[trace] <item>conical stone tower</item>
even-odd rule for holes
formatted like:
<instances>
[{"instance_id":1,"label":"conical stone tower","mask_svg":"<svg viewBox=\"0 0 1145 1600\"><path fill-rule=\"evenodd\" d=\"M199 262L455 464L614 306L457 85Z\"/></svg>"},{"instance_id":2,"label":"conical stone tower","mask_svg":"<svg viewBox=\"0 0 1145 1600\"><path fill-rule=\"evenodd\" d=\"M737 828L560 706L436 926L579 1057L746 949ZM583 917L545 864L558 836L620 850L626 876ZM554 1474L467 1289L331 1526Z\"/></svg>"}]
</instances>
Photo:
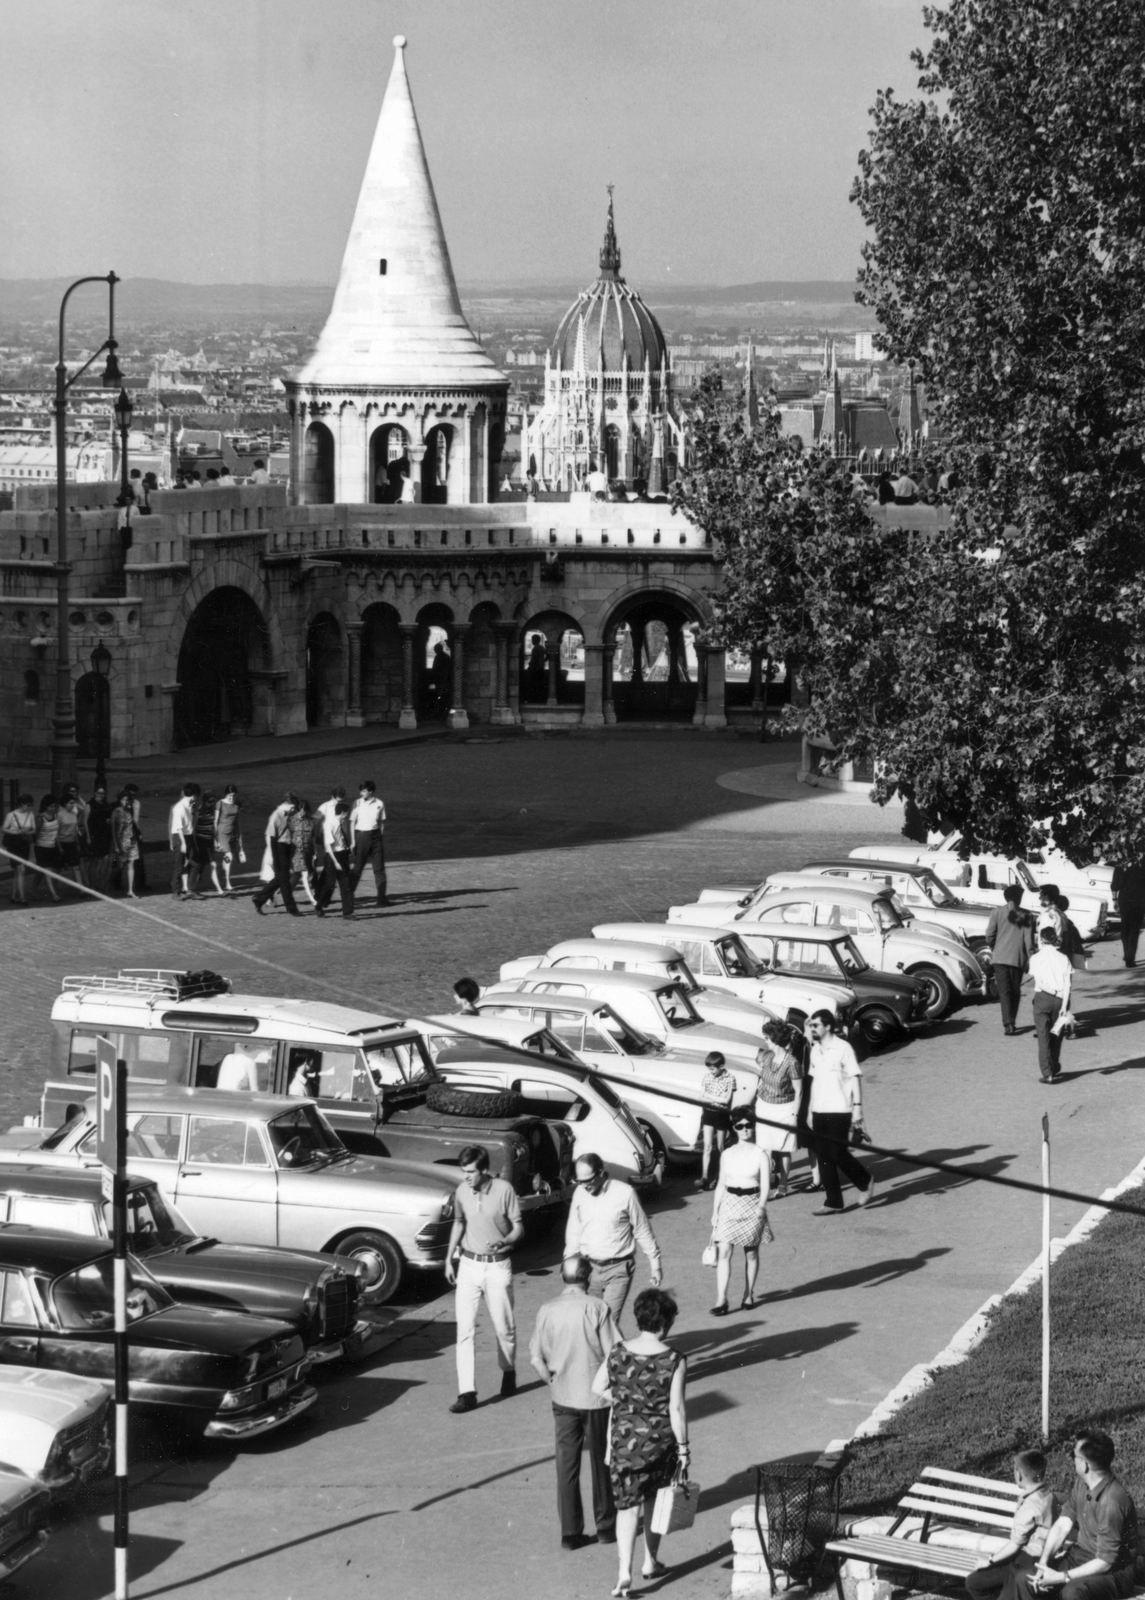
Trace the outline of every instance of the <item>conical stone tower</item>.
<instances>
[{"instance_id":1,"label":"conical stone tower","mask_svg":"<svg viewBox=\"0 0 1145 1600\"><path fill-rule=\"evenodd\" d=\"M405 37L395 37L395 56L365 172L330 313L312 358L286 384L291 420L292 499L299 504L416 501L443 504L480 504L492 499L504 434L508 381L480 347L462 312L405 68Z\"/></svg>"}]
</instances>

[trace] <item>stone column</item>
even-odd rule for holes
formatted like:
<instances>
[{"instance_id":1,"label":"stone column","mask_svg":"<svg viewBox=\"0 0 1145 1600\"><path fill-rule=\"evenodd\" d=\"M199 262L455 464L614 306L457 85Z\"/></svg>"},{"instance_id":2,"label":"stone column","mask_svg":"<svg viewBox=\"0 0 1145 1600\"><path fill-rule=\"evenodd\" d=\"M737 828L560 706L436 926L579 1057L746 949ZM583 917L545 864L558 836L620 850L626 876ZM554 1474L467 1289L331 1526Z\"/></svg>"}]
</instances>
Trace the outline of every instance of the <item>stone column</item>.
<instances>
[{"instance_id":1,"label":"stone column","mask_svg":"<svg viewBox=\"0 0 1145 1600\"><path fill-rule=\"evenodd\" d=\"M370 497L368 485L366 425L354 404L348 403L340 406L336 436L336 454L334 484L334 502L356 504L368 501Z\"/></svg>"},{"instance_id":2,"label":"stone column","mask_svg":"<svg viewBox=\"0 0 1145 1600\"><path fill-rule=\"evenodd\" d=\"M452 628L452 701L447 720L451 730L466 730L470 725L464 703L464 663L465 641L471 627L470 623L457 623Z\"/></svg>"},{"instance_id":3,"label":"stone column","mask_svg":"<svg viewBox=\"0 0 1145 1600\"><path fill-rule=\"evenodd\" d=\"M506 700L508 711L508 721L513 724L518 724L522 721L520 706L520 650L521 626L518 622L497 625L504 628L506 641Z\"/></svg>"},{"instance_id":4,"label":"stone column","mask_svg":"<svg viewBox=\"0 0 1145 1600\"><path fill-rule=\"evenodd\" d=\"M585 695L582 726L599 727L604 725L603 693L604 687L604 661L606 646L602 644L589 644L584 644L584 685Z\"/></svg>"},{"instance_id":5,"label":"stone column","mask_svg":"<svg viewBox=\"0 0 1145 1600\"><path fill-rule=\"evenodd\" d=\"M721 729L727 726L725 703L725 670L726 652L722 649L712 649L707 652L706 691L704 726L710 729Z\"/></svg>"},{"instance_id":6,"label":"stone column","mask_svg":"<svg viewBox=\"0 0 1145 1600\"><path fill-rule=\"evenodd\" d=\"M414 702L414 661L413 656L415 640L418 632L418 625L414 623L400 623L399 628L402 645L402 703L398 726L402 729L414 729L418 726Z\"/></svg>"},{"instance_id":7,"label":"stone column","mask_svg":"<svg viewBox=\"0 0 1145 1600\"><path fill-rule=\"evenodd\" d=\"M679 619L673 619L666 624L667 630L669 663L668 668L668 683L672 685L678 684L681 678L680 667L680 653L683 647L682 636L682 625Z\"/></svg>"},{"instance_id":8,"label":"stone column","mask_svg":"<svg viewBox=\"0 0 1145 1600\"><path fill-rule=\"evenodd\" d=\"M632 647L632 662L631 685L633 689L644 682L645 625L643 621L637 622L630 618L629 623Z\"/></svg>"},{"instance_id":9,"label":"stone column","mask_svg":"<svg viewBox=\"0 0 1145 1600\"><path fill-rule=\"evenodd\" d=\"M560 639L554 644L546 640L547 688L546 706L551 707L558 705L559 666L560 662Z\"/></svg>"},{"instance_id":10,"label":"stone column","mask_svg":"<svg viewBox=\"0 0 1145 1600\"><path fill-rule=\"evenodd\" d=\"M410 479L413 486L413 498L415 503L422 503L422 468L426 451L426 447L424 443L411 442L407 451L409 462Z\"/></svg>"},{"instance_id":11,"label":"stone column","mask_svg":"<svg viewBox=\"0 0 1145 1600\"><path fill-rule=\"evenodd\" d=\"M345 624L348 646L348 700L345 725L351 727L364 726L362 699L362 679L361 644L364 624L360 621Z\"/></svg>"},{"instance_id":12,"label":"stone column","mask_svg":"<svg viewBox=\"0 0 1145 1600\"><path fill-rule=\"evenodd\" d=\"M613 725L617 721L613 695L613 687L616 641L614 637L612 641L606 643L602 659L602 683L601 688L603 720L605 725Z\"/></svg>"},{"instance_id":13,"label":"stone column","mask_svg":"<svg viewBox=\"0 0 1145 1600\"><path fill-rule=\"evenodd\" d=\"M706 726L707 696L707 671L708 651L706 646L696 642L695 646L697 666L697 697L693 720L693 725L700 727Z\"/></svg>"},{"instance_id":14,"label":"stone column","mask_svg":"<svg viewBox=\"0 0 1145 1600\"><path fill-rule=\"evenodd\" d=\"M495 677L492 721L494 725L512 725L516 720L509 704L509 655L512 636L515 631L514 625L500 622L494 624L495 658Z\"/></svg>"}]
</instances>

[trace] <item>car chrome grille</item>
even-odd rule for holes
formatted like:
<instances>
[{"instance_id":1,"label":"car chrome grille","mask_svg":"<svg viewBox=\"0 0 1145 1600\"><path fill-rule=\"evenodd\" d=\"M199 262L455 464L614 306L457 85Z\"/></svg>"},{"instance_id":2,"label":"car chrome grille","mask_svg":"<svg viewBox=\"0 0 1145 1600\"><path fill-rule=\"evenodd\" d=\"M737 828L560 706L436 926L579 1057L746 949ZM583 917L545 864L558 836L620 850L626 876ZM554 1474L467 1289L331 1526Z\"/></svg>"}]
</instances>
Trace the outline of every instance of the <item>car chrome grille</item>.
<instances>
[{"instance_id":1,"label":"car chrome grille","mask_svg":"<svg viewBox=\"0 0 1145 1600\"><path fill-rule=\"evenodd\" d=\"M92 1417L61 1432L58 1443L65 1455L71 1460L85 1458L98 1448L106 1431L107 1415L108 1408L105 1403Z\"/></svg>"},{"instance_id":2,"label":"car chrome grille","mask_svg":"<svg viewBox=\"0 0 1145 1600\"><path fill-rule=\"evenodd\" d=\"M321 1286L321 1324L323 1337L327 1340L339 1339L346 1336L351 1326L350 1296L348 1280L342 1275L331 1279Z\"/></svg>"}]
</instances>

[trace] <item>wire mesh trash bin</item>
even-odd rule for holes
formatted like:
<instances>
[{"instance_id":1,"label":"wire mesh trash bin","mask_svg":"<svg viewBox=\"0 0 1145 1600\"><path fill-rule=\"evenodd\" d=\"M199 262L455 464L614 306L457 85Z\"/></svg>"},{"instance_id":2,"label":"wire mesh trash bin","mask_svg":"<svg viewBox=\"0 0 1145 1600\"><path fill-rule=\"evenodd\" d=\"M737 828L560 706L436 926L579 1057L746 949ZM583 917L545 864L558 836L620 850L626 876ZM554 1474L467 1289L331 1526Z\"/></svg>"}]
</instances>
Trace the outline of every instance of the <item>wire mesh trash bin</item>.
<instances>
[{"instance_id":1,"label":"wire mesh trash bin","mask_svg":"<svg viewBox=\"0 0 1145 1600\"><path fill-rule=\"evenodd\" d=\"M826 1463L780 1463L756 1466L755 1522L762 1552L774 1586L777 1568L792 1578L814 1577L822 1561L826 1542L834 1535L838 1514L843 1460L841 1456ZM766 1508L766 1531L762 1525L760 1514L761 1503Z\"/></svg>"}]
</instances>

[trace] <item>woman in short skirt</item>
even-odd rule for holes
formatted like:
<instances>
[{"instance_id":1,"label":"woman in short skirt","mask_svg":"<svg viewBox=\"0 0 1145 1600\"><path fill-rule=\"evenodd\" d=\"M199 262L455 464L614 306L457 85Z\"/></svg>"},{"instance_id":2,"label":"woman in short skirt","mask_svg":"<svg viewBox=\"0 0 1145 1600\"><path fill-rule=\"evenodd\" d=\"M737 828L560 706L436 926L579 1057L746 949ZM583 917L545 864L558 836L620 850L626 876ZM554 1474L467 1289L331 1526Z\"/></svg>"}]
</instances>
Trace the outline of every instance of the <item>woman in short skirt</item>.
<instances>
[{"instance_id":1,"label":"woman in short skirt","mask_svg":"<svg viewBox=\"0 0 1145 1600\"><path fill-rule=\"evenodd\" d=\"M27 905L25 878L26 865L32 859L32 848L37 829L37 818L31 794L24 793L18 796L15 807L3 819L3 845L13 859L12 864L13 870L12 903L16 905Z\"/></svg>"},{"instance_id":2,"label":"woman in short skirt","mask_svg":"<svg viewBox=\"0 0 1145 1600\"><path fill-rule=\"evenodd\" d=\"M764 1025L763 1033L770 1046L760 1050L756 1059L760 1074L755 1108L758 1119L755 1136L757 1147L770 1153L776 1198L783 1198L787 1192L790 1168L796 1142L796 1128L802 1084L805 1041L799 1030L786 1022L770 1021Z\"/></svg>"},{"instance_id":3,"label":"woman in short skirt","mask_svg":"<svg viewBox=\"0 0 1145 1600\"><path fill-rule=\"evenodd\" d=\"M34 858L37 865L56 873L60 870L58 805L54 796L50 794L42 798L36 821L36 830L33 847ZM52 900L57 901L61 898L57 892L54 879L41 874L39 880ZM37 883L33 879L33 890Z\"/></svg>"},{"instance_id":4,"label":"woman in short skirt","mask_svg":"<svg viewBox=\"0 0 1145 1600\"><path fill-rule=\"evenodd\" d=\"M754 1143L755 1119L751 1107L738 1107L730 1115L736 1140L724 1149L714 1198L712 1218L712 1238L717 1248L717 1303L711 1310L711 1315L724 1316L730 1311L727 1298L733 1249L738 1244L744 1253L745 1287L740 1309L754 1308L759 1244L769 1237L766 1208L769 1190L770 1164L768 1153Z\"/></svg>"}]
</instances>

